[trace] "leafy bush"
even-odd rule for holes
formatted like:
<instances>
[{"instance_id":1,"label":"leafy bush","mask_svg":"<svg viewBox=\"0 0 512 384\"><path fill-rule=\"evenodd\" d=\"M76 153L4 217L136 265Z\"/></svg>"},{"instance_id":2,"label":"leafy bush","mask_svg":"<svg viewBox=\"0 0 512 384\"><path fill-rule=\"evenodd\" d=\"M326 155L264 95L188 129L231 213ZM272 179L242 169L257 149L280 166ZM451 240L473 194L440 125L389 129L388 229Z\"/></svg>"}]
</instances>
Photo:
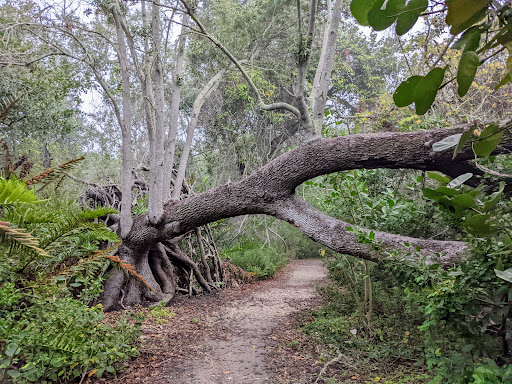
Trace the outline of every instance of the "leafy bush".
<instances>
[{"instance_id":1,"label":"leafy bush","mask_svg":"<svg viewBox=\"0 0 512 384\"><path fill-rule=\"evenodd\" d=\"M51 200L45 201L37 200L36 195L21 181L0 179L0 282L0 382L19 383L64 381L68 382L76 378L95 375L100 376L105 372L116 372L115 362L137 355L137 349L129 345L138 337L140 327L124 318L112 326L104 321L101 305L89 306L95 302L100 294L105 271L111 260L109 256L111 247L99 252L98 247L119 239L101 223L91 221L114 211L107 208L83 209L72 203L60 205Z\"/></svg>"},{"instance_id":2,"label":"leafy bush","mask_svg":"<svg viewBox=\"0 0 512 384\"><path fill-rule=\"evenodd\" d=\"M103 322L103 314L101 304L91 308L74 298L65 290L52 286L33 287L30 296L9 284L4 284L0 289L0 296L8 295L29 300L14 307L14 301L0 303L0 339L4 341L0 351L0 377L7 382L22 383L70 380L85 374L95 374L100 377L104 371L115 373L114 363L138 354L137 348L128 345L139 336L139 328L128 324L126 320L122 320L114 326Z\"/></svg>"},{"instance_id":3,"label":"leafy bush","mask_svg":"<svg viewBox=\"0 0 512 384\"><path fill-rule=\"evenodd\" d=\"M245 241L246 242L241 242L239 246L224 251L224 256L228 258L230 262L253 274L263 279L268 278L273 276L277 270L283 266L288 262L288 258L285 253L279 251L274 247L268 247L262 248L260 243Z\"/></svg>"},{"instance_id":4,"label":"leafy bush","mask_svg":"<svg viewBox=\"0 0 512 384\"><path fill-rule=\"evenodd\" d=\"M327 261L331 279L336 283L319 289L324 301L323 307L313 313L313 321L303 327L304 331L323 343L340 352L347 353L363 362L369 359L394 360L399 359L416 360L422 356L421 335L417 328L422 322L422 316L415 306L408 302L400 290L377 279L381 265L373 265L370 272L373 279L372 284L373 293L371 297L371 315L368 311L368 292L364 293L364 280L368 278L363 272L360 260L348 259L340 255ZM345 268L360 269L347 275ZM364 370L364 363L360 369Z\"/></svg>"},{"instance_id":5,"label":"leafy bush","mask_svg":"<svg viewBox=\"0 0 512 384\"><path fill-rule=\"evenodd\" d=\"M510 379L510 318L512 302L512 272L511 201L504 198L504 183L496 183L492 186L469 187L463 184L470 174L452 180L438 173L427 172L428 179L416 178L404 186L403 182L379 192L375 186L384 184L381 173L371 171L343 173L333 174L310 185L332 191L330 195L323 193L324 202L317 198L316 205L329 207L332 214L353 223L376 229L423 237L439 234L441 238L448 233L451 238L464 238L468 246L466 257L456 267L422 262L406 263L392 255L385 264L376 264L329 253L328 268L336 286L324 289L322 293L329 303L316 313L316 320L305 327L306 331L336 349L385 361L392 356L416 360L418 364L426 364L432 375L432 383L500 383ZM424 196L432 203L411 194L423 188ZM372 238L359 239L366 242Z\"/></svg>"}]
</instances>

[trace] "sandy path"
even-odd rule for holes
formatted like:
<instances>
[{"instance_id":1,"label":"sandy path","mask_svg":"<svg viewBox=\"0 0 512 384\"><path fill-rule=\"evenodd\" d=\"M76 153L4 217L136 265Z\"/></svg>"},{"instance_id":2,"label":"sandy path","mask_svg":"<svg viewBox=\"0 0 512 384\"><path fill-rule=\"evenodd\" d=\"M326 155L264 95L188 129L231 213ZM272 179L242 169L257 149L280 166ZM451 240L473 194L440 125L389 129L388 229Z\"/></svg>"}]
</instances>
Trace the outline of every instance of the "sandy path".
<instances>
[{"instance_id":1,"label":"sandy path","mask_svg":"<svg viewBox=\"0 0 512 384\"><path fill-rule=\"evenodd\" d=\"M282 273L247 296L223 306L218 312L210 315L206 320L209 326L220 327L227 330L225 339L213 338L205 340L198 348L198 354L179 363L182 367L179 372L169 372L170 383L207 383L211 384L236 383L265 383L270 381L270 375L265 368L265 348L271 331L280 326L293 314L308 307L309 301L316 296L315 286L326 277L326 271L320 260L301 260L288 265Z\"/></svg>"},{"instance_id":2,"label":"sandy path","mask_svg":"<svg viewBox=\"0 0 512 384\"><path fill-rule=\"evenodd\" d=\"M317 297L316 287L327 275L327 271L320 260L298 260L289 264L273 279L245 286L242 290L227 289L216 297L206 296L202 298L187 300L172 307L177 316L165 325L147 324L143 326L143 343L141 356L133 362L127 364L127 370L115 378L106 378L99 381L103 383L130 384L148 383L163 384L217 384L234 383L238 384L267 383L274 381L265 366L265 353L272 345L271 333L285 326L295 314L310 307Z\"/></svg>"}]
</instances>

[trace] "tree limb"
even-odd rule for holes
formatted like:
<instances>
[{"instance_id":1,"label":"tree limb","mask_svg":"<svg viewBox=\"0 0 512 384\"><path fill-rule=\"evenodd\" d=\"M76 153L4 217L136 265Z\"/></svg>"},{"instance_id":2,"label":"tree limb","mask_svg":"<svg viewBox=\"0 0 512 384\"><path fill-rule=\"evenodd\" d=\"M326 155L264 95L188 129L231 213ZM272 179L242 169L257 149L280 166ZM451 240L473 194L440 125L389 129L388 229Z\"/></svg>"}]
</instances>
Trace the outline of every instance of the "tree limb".
<instances>
[{"instance_id":1,"label":"tree limb","mask_svg":"<svg viewBox=\"0 0 512 384\"><path fill-rule=\"evenodd\" d=\"M464 131L465 126L426 131L405 133L389 132L374 134L361 134L314 141L282 155L239 182L231 183L179 201L170 201L165 205L161 225L157 227L148 226L145 217L137 218L132 233L126 240L127 246L135 248L145 248L147 244L178 236L197 227L225 218L249 214L267 214L294 224L308 236L337 251L372 260L379 258L369 245L360 245L356 233L347 231L347 223L334 219L314 209L294 195L296 187L308 180L329 173L354 169L371 169L376 168L437 170L455 177L464 172L473 156L471 148L464 149L452 162L452 151L432 152L432 144L446 137ZM441 253L443 262L454 262L461 259L464 243L426 240L375 232L375 238L388 251L396 247L407 253L412 253L403 247L403 243L416 244L422 248L421 255L430 258L435 253ZM512 147L510 131L506 131L501 145L494 154L507 153Z\"/></svg>"}]
</instances>

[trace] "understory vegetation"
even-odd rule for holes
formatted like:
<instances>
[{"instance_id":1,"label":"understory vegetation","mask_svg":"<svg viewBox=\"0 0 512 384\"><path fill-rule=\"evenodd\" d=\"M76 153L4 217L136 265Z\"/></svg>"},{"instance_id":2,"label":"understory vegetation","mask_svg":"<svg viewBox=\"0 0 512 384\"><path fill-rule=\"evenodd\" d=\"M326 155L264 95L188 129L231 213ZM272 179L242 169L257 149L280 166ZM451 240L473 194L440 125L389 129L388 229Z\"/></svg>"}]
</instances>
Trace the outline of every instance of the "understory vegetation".
<instances>
[{"instance_id":1,"label":"understory vegetation","mask_svg":"<svg viewBox=\"0 0 512 384\"><path fill-rule=\"evenodd\" d=\"M455 266L419 260L416 264L405 263L391 253L386 263L376 263L322 251L333 284L320 288L325 304L302 329L325 346L327 359L342 355L351 357L351 363L378 383L509 383L512 379L512 368L510 354L510 314L512 310L511 247L511 201L503 196L503 185L496 184L490 188L465 186L444 176L432 173L423 176L412 173L389 179L388 172L364 172L356 171L329 177L310 184L332 193L323 193L334 215L340 215L356 226L370 220L373 228L396 232L418 232L418 236L462 237L468 242L468 259ZM473 197L480 208L472 210L458 203L455 197L463 195ZM474 222L481 214L494 214L495 219L475 226ZM360 241L372 242L371 232L360 234ZM383 190L374 190L376 185L390 185ZM424 199L416 194L422 186ZM450 198L441 200L442 195Z\"/></svg>"},{"instance_id":2,"label":"understory vegetation","mask_svg":"<svg viewBox=\"0 0 512 384\"><path fill-rule=\"evenodd\" d=\"M104 248L105 244L118 242L118 237L96 218L117 212L109 208L84 209L74 202L62 202L51 192L48 199L39 199L36 193L14 175L0 178L1 201L0 226L1 235L0 262L0 382L27 383L65 382L94 375L100 376L105 372L115 373L117 362L137 356L138 352L134 342L140 334L140 319L128 313L113 325L105 321L102 306L98 302L107 267L121 264L110 256L113 247ZM44 175L36 182L40 186L56 181Z\"/></svg>"}]
</instances>

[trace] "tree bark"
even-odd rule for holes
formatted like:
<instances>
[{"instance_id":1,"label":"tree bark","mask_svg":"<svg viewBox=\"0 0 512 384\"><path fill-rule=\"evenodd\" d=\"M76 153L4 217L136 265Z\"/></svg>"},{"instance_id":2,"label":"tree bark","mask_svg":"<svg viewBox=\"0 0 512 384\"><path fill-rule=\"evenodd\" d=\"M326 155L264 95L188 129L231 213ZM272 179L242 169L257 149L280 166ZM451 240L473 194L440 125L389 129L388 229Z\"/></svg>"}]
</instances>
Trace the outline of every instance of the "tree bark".
<instances>
[{"instance_id":1,"label":"tree bark","mask_svg":"<svg viewBox=\"0 0 512 384\"><path fill-rule=\"evenodd\" d=\"M172 95L169 110L169 126L165 146L165 158L164 169L169 170L173 168L174 162L177 135L178 131L179 109L181 98L181 87L183 80L183 67L185 52L186 37L185 32L188 27L189 15L184 12L182 19L182 24L181 33L178 42L176 61L176 65L173 77L171 89ZM171 186L172 172L165 172L163 178L163 195L166 201L171 197Z\"/></svg>"},{"instance_id":2,"label":"tree bark","mask_svg":"<svg viewBox=\"0 0 512 384\"><path fill-rule=\"evenodd\" d=\"M175 184L171 196L173 200L179 199L181 192L181 187L185 179L185 174L192 145L193 136L199 120L199 113L204 103L209 96L219 85L227 69L224 68L217 72L203 87L196 98L194 102L190 119L187 129L187 134L186 139L178 168Z\"/></svg>"},{"instance_id":3,"label":"tree bark","mask_svg":"<svg viewBox=\"0 0 512 384\"><path fill-rule=\"evenodd\" d=\"M133 177L132 172L132 160L133 156L132 152L131 135L131 131L132 127L131 123L132 113L130 72L129 74L127 52L124 34L121 26L120 11L116 3L112 11L116 26L116 31L118 47L117 54L121 70L122 84L122 120L119 121L122 133L122 161L121 184L121 219L120 223L121 229L121 238L126 237L131 230L132 220L131 214Z\"/></svg>"},{"instance_id":4,"label":"tree bark","mask_svg":"<svg viewBox=\"0 0 512 384\"><path fill-rule=\"evenodd\" d=\"M327 24L324 31L324 35L322 41L322 48L310 96L310 104L312 107L312 121L316 135L320 137L322 128L322 124L324 117L324 111L328 94L328 90L331 80L331 73L334 62L334 54L336 50L336 43L338 36L338 30L341 19L341 13L344 0L328 0L327 4L329 15Z\"/></svg>"}]
</instances>

